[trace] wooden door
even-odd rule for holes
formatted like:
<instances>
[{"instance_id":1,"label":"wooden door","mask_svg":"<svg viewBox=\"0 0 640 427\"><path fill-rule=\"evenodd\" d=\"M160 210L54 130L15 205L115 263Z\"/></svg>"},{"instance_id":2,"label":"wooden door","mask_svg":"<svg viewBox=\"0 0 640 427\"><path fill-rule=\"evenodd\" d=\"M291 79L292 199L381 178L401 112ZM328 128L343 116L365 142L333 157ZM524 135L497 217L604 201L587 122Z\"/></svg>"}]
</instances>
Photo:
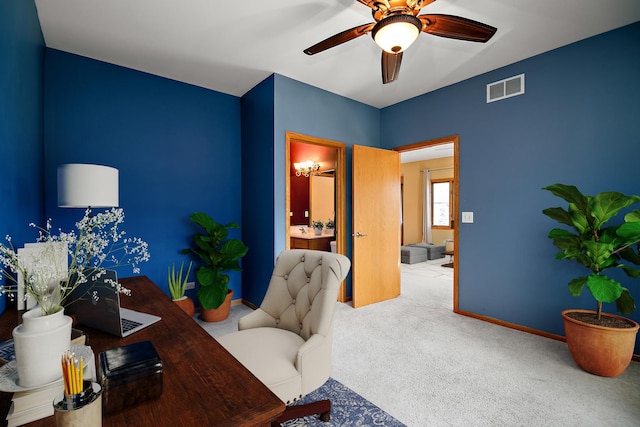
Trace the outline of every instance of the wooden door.
<instances>
[{"instance_id":1,"label":"wooden door","mask_svg":"<svg viewBox=\"0 0 640 427\"><path fill-rule=\"evenodd\" d=\"M354 145L353 149L352 192L353 221L352 293L354 308L394 298L400 296L400 214L401 210L400 189L400 156L398 152Z\"/></svg>"}]
</instances>

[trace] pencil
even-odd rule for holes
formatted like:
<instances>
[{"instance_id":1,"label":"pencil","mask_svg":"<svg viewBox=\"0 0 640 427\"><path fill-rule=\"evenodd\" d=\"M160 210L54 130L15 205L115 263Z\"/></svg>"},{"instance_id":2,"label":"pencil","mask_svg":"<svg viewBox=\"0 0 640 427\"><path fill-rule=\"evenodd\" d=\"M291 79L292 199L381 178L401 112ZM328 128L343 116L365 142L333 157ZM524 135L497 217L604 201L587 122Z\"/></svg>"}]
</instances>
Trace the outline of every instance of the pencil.
<instances>
[{"instance_id":1,"label":"pencil","mask_svg":"<svg viewBox=\"0 0 640 427\"><path fill-rule=\"evenodd\" d=\"M63 378L64 386L64 390L65 394L69 394L68 377L68 372L66 368L66 365L64 356L63 354L61 361Z\"/></svg>"},{"instance_id":2,"label":"pencil","mask_svg":"<svg viewBox=\"0 0 640 427\"><path fill-rule=\"evenodd\" d=\"M82 392L83 390L83 360L84 359L80 358L79 363L79 392Z\"/></svg>"},{"instance_id":3,"label":"pencil","mask_svg":"<svg viewBox=\"0 0 640 427\"><path fill-rule=\"evenodd\" d=\"M69 363L70 378L70 388L71 394L76 394L75 387L75 376L73 364L72 360L70 359L68 363Z\"/></svg>"},{"instance_id":4,"label":"pencil","mask_svg":"<svg viewBox=\"0 0 640 427\"><path fill-rule=\"evenodd\" d=\"M80 389L78 385L79 376L78 369L78 362L76 358L74 356L73 361L74 381L74 394L78 394L80 391Z\"/></svg>"},{"instance_id":5,"label":"pencil","mask_svg":"<svg viewBox=\"0 0 640 427\"><path fill-rule=\"evenodd\" d=\"M72 392L72 374L69 363L68 359L67 357L65 361L66 375L67 387L70 395Z\"/></svg>"},{"instance_id":6,"label":"pencil","mask_svg":"<svg viewBox=\"0 0 640 427\"><path fill-rule=\"evenodd\" d=\"M68 357L68 354L67 357L66 362L67 376L69 392L71 395L73 392L72 372Z\"/></svg>"}]
</instances>

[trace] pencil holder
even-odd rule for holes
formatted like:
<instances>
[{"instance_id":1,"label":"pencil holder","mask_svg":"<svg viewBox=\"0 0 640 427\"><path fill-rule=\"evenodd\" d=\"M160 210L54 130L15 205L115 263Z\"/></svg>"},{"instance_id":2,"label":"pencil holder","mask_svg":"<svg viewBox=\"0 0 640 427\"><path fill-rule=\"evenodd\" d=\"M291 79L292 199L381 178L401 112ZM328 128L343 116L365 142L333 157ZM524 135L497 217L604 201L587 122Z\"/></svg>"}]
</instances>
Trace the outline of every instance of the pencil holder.
<instances>
[{"instance_id":1,"label":"pencil holder","mask_svg":"<svg viewBox=\"0 0 640 427\"><path fill-rule=\"evenodd\" d=\"M65 394L60 396L54 400L54 410L55 422L57 427L100 427L102 424L102 410L101 387L98 383L89 381L83 381L83 392L76 394Z\"/></svg>"}]
</instances>

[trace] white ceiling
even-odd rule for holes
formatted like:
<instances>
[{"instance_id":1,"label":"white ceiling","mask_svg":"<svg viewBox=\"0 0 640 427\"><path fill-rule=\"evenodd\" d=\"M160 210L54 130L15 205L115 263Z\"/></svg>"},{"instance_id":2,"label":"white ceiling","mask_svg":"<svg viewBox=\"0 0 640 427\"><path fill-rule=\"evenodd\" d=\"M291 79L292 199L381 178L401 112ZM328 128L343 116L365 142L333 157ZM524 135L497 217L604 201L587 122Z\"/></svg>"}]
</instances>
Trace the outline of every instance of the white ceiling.
<instances>
[{"instance_id":1,"label":"white ceiling","mask_svg":"<svg viewBox=\"0 0 640 427\"><path fill-rule=\"evenodd\" d=\"M552 49L640 20L640 0L438 0L424 8L421 13L441 13L461 16L482 22L498 28L496 35L486 44L453 40L424 34L405 52L398 81L385 85L381 84L380 51L368 34L313 56L303 54L304 49L338 32L373 21L370 9L355 0L266 0L260 1L181 0L35 0L46 46L237 96L241 96L273 72L379 108L394 104Z\"/></svg>"},{"instance_id":2,"label":"white ceiling","mask_svg":"<svg viewBox=\"0 0 640 427\"><path fill-rule=\"evenodd\" d=\"M454 147L453 143L446 143L433 146L425 147L408 151L400 152L400 159L401 163L407 163L425 160L428 160L454 156Z\"/></svg>"}]
</instances>

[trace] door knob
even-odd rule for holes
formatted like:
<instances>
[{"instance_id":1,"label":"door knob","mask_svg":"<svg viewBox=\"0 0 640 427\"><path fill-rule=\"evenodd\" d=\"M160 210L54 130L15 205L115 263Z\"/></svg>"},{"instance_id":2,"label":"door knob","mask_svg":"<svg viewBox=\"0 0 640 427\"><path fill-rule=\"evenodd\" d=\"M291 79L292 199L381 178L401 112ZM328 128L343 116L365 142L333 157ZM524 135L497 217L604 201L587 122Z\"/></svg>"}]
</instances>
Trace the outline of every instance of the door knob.
<instances>
[{"instance_id":1,"label":"door knob","mask_svg":"<svg viewBox=\"0 0 640 427\"><path fill-rule=\"evenodd\" d=\"M352 235L358 238L364 237L368 235L366 234L363 234L359 232L359 231Z\"/></svg>"}]
</instances>

